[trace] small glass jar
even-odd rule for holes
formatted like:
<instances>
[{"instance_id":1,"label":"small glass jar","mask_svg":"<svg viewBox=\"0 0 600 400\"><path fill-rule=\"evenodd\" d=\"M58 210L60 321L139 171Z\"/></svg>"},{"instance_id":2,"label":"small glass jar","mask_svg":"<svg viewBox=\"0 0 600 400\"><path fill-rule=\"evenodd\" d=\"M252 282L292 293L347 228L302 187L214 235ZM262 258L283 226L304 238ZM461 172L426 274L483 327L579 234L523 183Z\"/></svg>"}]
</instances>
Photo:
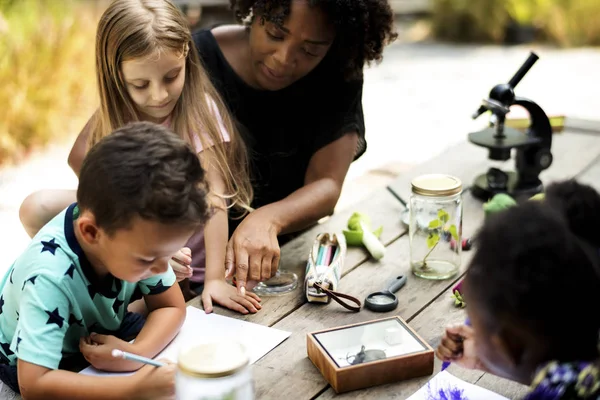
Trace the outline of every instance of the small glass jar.
<instances>
[{"instance_id":1,"label":"small glass jar","mask_svg":"<svg viewBox=\"0 0 600 400\"><path fill-rule=\"evenodd\" d=\"M452 176L440 174L432 174L418 177L411 182L412 192L410 199L410 215L409 234L411 267L414 274L420 277L428 279L447 279L453 277L459 270L461 261L462 241L462 182L457 178Z\"/></svg>"},{"instance_id":2,"label":"small glass jar","mask_svg":"<svg viewBox=\"0 0 600 400\"><path fill-rule=\"evenodd\" d=\"M176 376L176 399L183 400L254 400L254 387L248 358L243 347L238 343L227 341L216 341L196 345L181 352L178 358L178 368Z\"/></svg>"}]
</instances>

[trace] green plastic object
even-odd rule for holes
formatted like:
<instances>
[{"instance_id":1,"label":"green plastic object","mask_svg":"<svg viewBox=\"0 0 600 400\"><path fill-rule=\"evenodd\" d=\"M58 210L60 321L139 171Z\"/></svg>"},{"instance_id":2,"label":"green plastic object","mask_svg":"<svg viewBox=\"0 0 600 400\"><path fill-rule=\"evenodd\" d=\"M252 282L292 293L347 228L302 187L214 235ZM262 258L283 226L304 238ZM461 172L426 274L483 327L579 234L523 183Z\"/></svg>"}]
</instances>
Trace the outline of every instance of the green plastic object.
<instances>
[{"instance_id":1,"label":"green plastic object","mask_svg":"<svg viewBox=\"0 0 600 400\"><path fill-rule=\"evenodd\" d=\"M488 202L484 203L483 208L486 216L496 213L509 208L517 205L517 202L509 195L504 193L500 193L493 196Z\"/></svg>"},{"instance_id":2,"label":"green plastic object","mask_svg":"<svg viewBox=\"0 0 600 400\"><path fill-rule=\"evenodd\" d=\"M484 203L483 207L486 216L506 209L517 205L517 202L510 196L507 194L501 193L493 196L488 202ZM541 201L545 199L545 193L541 192L533 196L528 200Z\"/></svg>"},{"instance_id":3,"label":"green plastic object","mask_svg":"<svg viewBox=\"0 0 600 400\"><path fill-rule=\"evenodd\" d=\"M369 216L365 214L358 212L354 212L349 219L347 225L348 230L353 231L362 231L360 224L362 221L369 228L371 224L371 220Z\"/></svg>"},{"instance_id":4,"label":"green plastic object","mask_svg":"<svg viewBox=\"0 0 600 400\"><path fill-rule=\"evenodd\" d=\"M358 231L352 230L342 230L345 237L346 241L349 246L363 246L363 234L362 230ZM383 230L383 226L381 226L376 230L372 233L379 239Z\"/></svg>"}]
</instances>

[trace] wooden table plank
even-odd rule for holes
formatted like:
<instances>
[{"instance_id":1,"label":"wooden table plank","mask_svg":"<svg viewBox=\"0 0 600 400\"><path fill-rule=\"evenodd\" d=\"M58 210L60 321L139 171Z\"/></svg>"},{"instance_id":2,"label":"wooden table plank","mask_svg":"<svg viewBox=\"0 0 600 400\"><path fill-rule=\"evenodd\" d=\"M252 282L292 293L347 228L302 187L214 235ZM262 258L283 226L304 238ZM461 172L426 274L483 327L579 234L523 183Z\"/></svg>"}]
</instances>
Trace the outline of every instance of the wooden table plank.
<instances>
[{"instance_id":1,"label":"wooden table plank","mask_svg":"<svg viewBox=\"0 0 600 400\"><path fill-rule=\"evenodd\" d=\"M326 388L327 383L308 358L306 352L306 334L319 330L394 315L399 315L408 321L455 284L460 275L453 279L442 281L420 279L411 274L409 268L409 259L408 236L405 235L387 247L386 257L380 262L366 262L346 275L341 281L339 290L357 297L362 301L369 293L383 289L393 276L407 274L409 278L407 285L398 293L399 307L394 311L387 313L375 313L365 309L357 313L349 313L335 303L323 306L312 304L306 304L273 326L276 328L293 332L292 336L253 366L257 398L312 398ZM473 232L483 217L481 202L467 193L464 197L464 232L468 235ZM465 251L463 269L466 264L470 253ZM447 296L444 301L451 304L451 299Z\"/></svg>"},{"instance_id":2,"label":"wooden table plank","mask_svg":"<svg viewBox=\"0 0 600 400\"><path fill-rule=\"evenodd\" d=\"M600 166L597 162L600 151L600 137L582 134L576 134L571 132L563 137L555 136L555 164L548 170L543 173L544 182L565 179L576 176L583 171L591 171L583 176L600 183L594 176L600 178ZM445 292L412 319L408 319L412 327L426 340L434 347L438 345L443 329L448 323L464 321L464 312L453 307L449 300L450 292L447 287ZM362 399L375 398L395 398L400 399L407 398L426 382L431 377L424 378L337 395L330 387L318 398L325 398L338 397ZM511 398L517 398L526 392L526 387L489 374L484 374L474 371L466 371L458 367L451 366L449 371L457 376L470 382L475 383ZM473 227L471 222L479 220L480 224L483 220L483 215L478 212L476 216L469 215L470 201L466 196L465 205L465 229L477 229L477 221ZM407 185L399 179L394 186L401 194ZM439 371L441 363L436 359L435 372ZM406 180L413 174L409 170L408 177L401 177ZM362 266L353 273L361 272ZM463 263L463 267L468 262L466 258Z\"/></svg>"},{"instance_id":3,"label":"wooden table plank","mask_svg":"<svg viewBox=\"0 0 600 400\"><path fill-rule=\"evenodd\" d=\"M256 364L254 368L257 396L266 398L298 395L297 389L301 387L303 391L301 398L307 398L317 394L326 384L320 374L306 357L305 342L305 333L324 328L372 319L380 316L363 309L359 314L349 314L335 304L323 307L310 304L305 304L273 327L294 332L289 339ZM394 183L409 188L411 177L432 172L432 165L438 166L443 165L444 170L459 176L466 181L474 179L476 173L485 169L487 165L486 150L464 142L452 147L429 162L413 169L410 177L404 176ZM371 271L367 270L350 279L341 279L340 290L356 295L363 298L369 293L382 288L396 272L400 266L408 273L408 258L402 259L408 255L407 236L400 243L391 245L384 261L380 263L368 262L362 265L371 265ZM403 207L386 191L378 191L363 202L364 206L354 207L352 210L365 211L375 220L387 221L402 227L401 233L406 233L406 228L399 221ZM408 291L409 284L402 292L414 293L412 297L407 297L409 306L399 314L408 319L435 299L440 292L455 284L456 280L437 282L418 279L419 284ZM483 216L481 203L468 193L465 197L465 208L464 231L466 235L473 233L469 226L476 227ZM345 263L344 276L348 275L360 264L355 264L360 257L354 258L353 254L357 249L350 249ZM352 211L348 211L341 219L338 215L328 221L330 229L342 229ZM292 303L286 310L298 305L298 300L291 299L285 297L269 298L270 302L261 312L285 301ZM262 323L260 315L245 317L250 321ZM322 227L314 227L311 237L324 230ZM409 199L406 192L402 192L405 199ZM374 217L368 209L375 211ZM281 314L281 306L276 312ZM378 198L385 199L383 204ZM394 260L392 264L386 260ZM392 199L390 204L387 199Z\"/></svg>"},{"instance_id":4,"label":"wooden table plank","mask_svg":"<svg viewBox=\"0 0 600 400\"><path fill-rule=\"evenodd\" d=\"M502 395L510 399L521 399L529 392L529 387L510 380L504 379L488 373L485 373L476 383L477 385Z\"/></svg>"},{"instance_id":5,"label":"wooden table plank","mask_svg":"<svg viewBox=\"0 0 600 400\"><path fill-rule=\"evenodd\" d=\"M283 246L281 250L281 268L298 274L300 281L303 281L307 258L314 239L318 233L345 229L348 218L355 211L363 212L371 217L374 227L384 226L381 240L386 246L407 232L407 227L400 222L400 216L404 208L385 188L375 191L367 198L350 208L334 215L322 224L313 227L303 234ZM423 174L433 172L437 167L447 171L449 166L451 172L469 182L488 166L486 150L468 143L462 142L451 147L428 162L410 170L411 178ZM303 288L301 284L296 290L288 294L280 296L262 296L262 310L256 314L243 316L238 313L219 307L215 307L216 313L242 319L256 323L271 326L306 303L303 293ZM369 259L367 252L361 248L348 248L343 275L345 275ZM410 188L410 179L402 178L394 183L394 187L402 186L398 193L402 193L403 199L408 200L408 193L405 188ZM192 300L187 304L202 308L200 297Z\"/></svg>"},{"instance_id":6,"label":"wooden table plank","mask_svg":"<svg viewBox=\"0 0 600 400\"><path fill-rule=\"evenodd\" d=\"M306 232L282 246L280 267L284 270L295 272L299 278L299 284L297 289L287 294L278 296L262 296L262 308L257 314L245 316L233 311L217 306L214 308L216 313L264 325L271 326L304 304L306 300L303 294L304 289L303 284L307 259L311 248L318 233L340 231L345 229L348 219L354 211L364 212L372 219L373 227L383 226L381 240L384 245L388 245L405 233L407 229L401 222L399 217L404 207L385 189L378 189L371 196L350 209L336 214L323 223L313 227ZM366 250L362 248L350 247L347 252L342 276L346 274L367 260L369 256ZM187 303L202 309L201 299L198 297ZM397 218L390 218L390 214L399 216Z\"/></svg>"}]
</instances>

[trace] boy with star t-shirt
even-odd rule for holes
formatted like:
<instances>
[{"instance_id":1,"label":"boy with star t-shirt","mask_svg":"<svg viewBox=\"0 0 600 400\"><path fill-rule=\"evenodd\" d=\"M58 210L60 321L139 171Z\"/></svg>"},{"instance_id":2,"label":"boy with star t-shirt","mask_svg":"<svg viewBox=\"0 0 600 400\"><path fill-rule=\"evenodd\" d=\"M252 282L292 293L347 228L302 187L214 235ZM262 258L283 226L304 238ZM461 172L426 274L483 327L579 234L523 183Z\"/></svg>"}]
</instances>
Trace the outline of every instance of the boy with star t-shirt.
<instances>
[{"instance_id":1,"label":"boy with star t-shirt","mask_svg":"<svg viewBox=\"0 0 600 400\"><path fill-rule=\"evenodd\" d=\"M42 229L0 282L0 379L26 398L128 399L139 398L168 398L174 395L174 368L172 364L158 368L112 357L112 350L117 349L152 358L162 350L177 334L185 318L185 302L168 261L209 217L204 172L193 149L165 127L147 122L137 122L119 129L102 140L88 152L81 171L76 203L68 207ZM71 359L80 354L96 368L108 371L138 371L130 377L98 377L82 375L60 369ZM130 302L144 297L149 313L145 322L141 315L126 312Z\"/></svg>"}]
</instances>

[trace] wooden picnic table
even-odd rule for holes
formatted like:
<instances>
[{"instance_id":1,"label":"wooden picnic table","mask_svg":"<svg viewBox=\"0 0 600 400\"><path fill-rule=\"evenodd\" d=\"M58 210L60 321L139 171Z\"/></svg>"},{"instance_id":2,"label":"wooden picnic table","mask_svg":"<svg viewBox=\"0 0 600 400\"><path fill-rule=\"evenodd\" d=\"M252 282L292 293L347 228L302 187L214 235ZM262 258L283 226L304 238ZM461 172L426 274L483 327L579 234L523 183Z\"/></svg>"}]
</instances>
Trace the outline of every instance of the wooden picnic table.
<instances>
[{"instance_id":1,"label":"wooden picnic table","mask_svg":"<svg viewBox=\"0 0 600 400\"><path fill-rule=\"evenodd\" d=\"M387 249L385 257L378 262L370 260L366 251L360 248L348 248L339 290L364 300L369 293L382 289L393 276L408 274L409 279L405 287L397 293L399 305L396 310L386 313L375 313L364 308L358 313L349 312L334 302L327 305L308 304L305 300L302 283L294 292L285 295L262 297L262 309L257 314L244 316L221 308L214 309L216 313L292 332L289 338L256 363L253 367L257 399L326 399L337 397L356 399L406 399L428 381L431 376L337 395L307 356L306 337L310 332L396 315L407 321L434 349L438 344L445 325L464 321L466 311L455 307L451 295L451 289L462 277L472 253L463 252L461 274L449 280L434 281L418 278L410 273L407 227L402 224L400 217L404 207L383 187L364 200L313 228L283 246L281 250L281 268L295 272L303 280L306 262L312 243L319 232L342 231L351 213L355 211L365 212L372 218L374 227L384 225L382 240ZM544 183L575 177L600 189L600 138L600 125L583 124L567 119L565 131L554 135L552 149L554 160L552 166L540 175ZM465 141L449 148L434 158L398 177L391 186L403 199L409 200L411 179L425 173L446 173L459 177L465 186L471 184L475 176L486 171L490 165L486 149L467 143L465 134ZM517 398L526 393L527 387L478 371L469 371L451 365L447 371L467 381L485 387L512 399ZM467 190L463 200L463 235L470 237L484 221L482 202L476 199ZM503 168L514 169L514 160L508 160ZM441 362L435 359L434 375L440 370ZM189 301L192 305L201 307L200 298Z\"/></svg>"},{"instance_id":2,"label":"wooden picnic table","mask_svg":"<svg viewBox=\"0 0 600 400\"><path fill-rule=\"evenodd\" d=\"M434 349L438 344L445 325L464 321L465 311L455 307L451 298L451 289L462 277L470 257L470 252L464 252L461 273L451 280L435 281L420 279L410 273L407 227L402 224L400 217L404 207L383 187L349 209L337 214L283 246L281 250L281 268L297 273L301 282L296 290L286 295L262 297L262 309L256 314L246 316L215 306L216 313L292 332L289 338L253 365L253 370L257 399L329 399L335 397L354 399L406 399L429 380L430 376L337 395L307 357L306 336L310 332L396 315L407 321ZM381 239L387 249L385 257L379 262L370 261L367 252L360 248L348 248L339 290L364 300L369 293L379 290L394 276L408 273L409 281L397 294L400 304L396 310L386 313L375 313L363 308L359 313L351 313L334 302L327 305L308 304L305 300L302 283L307 258L314 239L319 232L342 231L350 215L354 211L366 212L372 219L374 226L384 225ZM600 190L600 124L567 120L564 132L554 135L552 148L554 163L541 176L544 183L576 177ZM407 200L410 194L410 181L416 176L427 173L447 173L459 177L465 186L470 185L476 175L485 172L490 164L486 150L467 142L465 134L465 141L449 148L429 161L416 167L398 178L391 185L400 196ZM527 387L478 371L470 371L451 365L448 371L462 379L489 389L512 399L520 398L526 391ZM463 234L469 238L483 222L482 203L466 191L463 201ZM0 398L20 399L5 387L0 393ZM201 307L200 297L190 300L189 305ZM514 160L508 160L503 168L514 169ZM441 362L435 359L434 375L440 370Z\"/></svg>"}]
</instances>

